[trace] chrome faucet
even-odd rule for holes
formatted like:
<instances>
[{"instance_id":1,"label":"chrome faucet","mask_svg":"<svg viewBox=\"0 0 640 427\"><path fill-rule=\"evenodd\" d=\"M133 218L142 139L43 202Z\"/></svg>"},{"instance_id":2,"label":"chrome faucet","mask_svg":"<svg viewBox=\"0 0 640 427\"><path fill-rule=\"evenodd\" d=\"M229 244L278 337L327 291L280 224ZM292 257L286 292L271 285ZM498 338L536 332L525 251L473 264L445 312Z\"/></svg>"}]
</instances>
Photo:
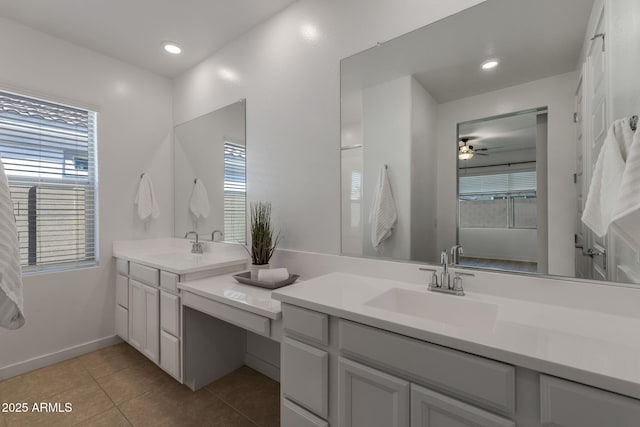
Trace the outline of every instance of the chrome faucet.
<instances>
[{"instance_id":1,"label":"chrome faucet","mask_svg":"<svg viewBox=\"0 0 640 427\"><path fill-rule=\"evenodd\" d=\"M187 239L191 234L195 235L195 240L192 244L191 253L199 254L203 254L204 252L204 246L202 242L199 242L199 237L197 232L193 231L190 231L185 234L185 239Z\"/></svg>"},{"instance_id":2,"label":"chrome faucet","mask_svg":"<svg viewBox=\"0 0 640 427\"><path fill-rule=\"evenodd\" d=\"M218 230L214 230L211 235L211 240L214 241L215 241L215 237L217 233L220 234L220 238L223 239L224 239L224 233L222 231Z\"/></svg>"},{"instance_id":3,"label":"chrome faucet","mask_svg":"<svg viewBox=\"0 0 640 427\"><path fill-rule=\"evenodd\" d=\"M462 245L454 245L453 247L452 245L450 252L451 260L451 264L454 265L459 265L460 255L464 254Z\"/></svg>"},{"instance_id":4,"label":"chrome faucet","mask_svg":"<svg viewBox=\"0 0 640 427\"><path fill-rule=\"evenodd\" d=\"M450 289L451 285L450 276L448 269L449 265L448 255L446 250L441 251L441 264L442 268L440 284L440 288Z\"/></svg>"},{"instance_id":5,"label":"chrome faucet","mask_svg":"<svg viewBox=\"0 0 640 427\"><path fill-rule=\"evenodd\" d=\"M462 280L461 276L474 276L474 274L470 273L455 271L453 280L452 282L449 270L448 255L446 250L443 250L441 254L441 262L442 270L440 276L440 281L438 281L437 269L433 268L419 268L419 270L432 272L431 280L428 286L428 290L431 291L444 293L461 296L465 295L462 285Z\"/></svg>"}]
</instances>

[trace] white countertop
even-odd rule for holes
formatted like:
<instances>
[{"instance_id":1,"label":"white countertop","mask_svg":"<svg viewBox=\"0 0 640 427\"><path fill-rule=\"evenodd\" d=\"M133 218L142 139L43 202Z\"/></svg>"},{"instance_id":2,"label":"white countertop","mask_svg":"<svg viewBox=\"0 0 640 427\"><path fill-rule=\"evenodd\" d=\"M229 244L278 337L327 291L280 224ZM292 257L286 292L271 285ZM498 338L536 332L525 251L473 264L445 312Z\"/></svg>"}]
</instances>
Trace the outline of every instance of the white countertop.
<instances>
[{"instance_id":1,"label":"white countertop","mask_svg":"<svg viewBox=\"0 0 640 427\"><path fill-rule=\"evenodd\" d=\"M475 293L468 293L462 297L438 294L426 290L426 286L342 273L333 273L273 291L272 296L278 300L437 344L598 387L634 397L640 398L640 319ZM437 321L374 307L366 303L392 288L398 288L426 293L436 298L462 298L470 302L483 302L497 305L497 318L487 327L454 326L464 313L451 311Z\"/></svg>"},{"instance_id":2,"label":"white countertop","mask_svg":"<svg viewBox=\"0 0 640 427\"><path fill-rule=\"evenodd\" d=\"M208 251L202 254L190 254L190 242L185 239L167 238L169 239L156 239L125 241L115 241L113 247L113 257L135 262L177 274L189 274L214 269L245 264L249 261L247 254L237 250L230 250L222 244L212 248L207 246Z\"/></svg>"},{"instance_id":3,"label":"white countertop","mask_svg":"<svg viewBox=\"0 0 640 427\"><path fill-rule=\"evenodd\" d=\"M241 284L234 280L231 273L226 275L216 276L202 279L179 283L178 287L184 291L188 292L251 312L273 319L277 319L281 318L281 303L271 297L272 291L268 289Z\"/></svg>"}]
</instances>

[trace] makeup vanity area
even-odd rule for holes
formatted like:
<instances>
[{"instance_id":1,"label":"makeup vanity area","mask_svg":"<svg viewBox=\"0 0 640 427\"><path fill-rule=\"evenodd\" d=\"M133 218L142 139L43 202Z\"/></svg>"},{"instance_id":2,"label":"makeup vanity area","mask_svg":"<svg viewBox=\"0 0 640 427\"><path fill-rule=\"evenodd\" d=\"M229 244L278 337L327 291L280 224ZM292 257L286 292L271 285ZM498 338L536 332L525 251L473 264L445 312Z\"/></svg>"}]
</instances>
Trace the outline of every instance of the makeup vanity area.
<instances>
[{"instance_id":1,"label":"makeup vanity area","mask_svg":"<svg viewBox=\"0 0 640 427\"><path fill-rule=\"evenodd\" d=\"M640 293L635 284L640 276L640 257L621 229L599 238L580 222L597 154L611 121L639 113L640 99L616 99L633 58L621 57L614 44L605 48L604 41L624 38L626 8L620 2L491 0L342 60L341 65L341 256L278 249L272 262L300 275L304 281L273 291L236 284L230 274L247 269L248 255L238 244L208 242L204 254L190 255L186 232L210 235L214 229L224 230L225 242L246 243L245 223L233 228L225 222L223 182L228 182L223 146L244 158L244 108L241 120L222 120L241 125L221 130L203 122L209 114L175 127L175 238L113 243L116 261L116 333L189 388L197 389L245 363L281 382L281 418L283 426L575 427L640 426ZM375 248L369 238L368 210L374 195L374 180L383 165L388 172L398 211L398 223L391 237ZM427 290L428 276L417 268L426 263L440 274L440 250L461 244L466 253L450 271L463 273L464 296L442 295ZM203 180L218 211L207 218L192 218L186 206L195 177ZM477 78L481 62L494 53L503 67ZM248 355L248 347L264 349L278 360Z\"/></svg>"}]
</instances>

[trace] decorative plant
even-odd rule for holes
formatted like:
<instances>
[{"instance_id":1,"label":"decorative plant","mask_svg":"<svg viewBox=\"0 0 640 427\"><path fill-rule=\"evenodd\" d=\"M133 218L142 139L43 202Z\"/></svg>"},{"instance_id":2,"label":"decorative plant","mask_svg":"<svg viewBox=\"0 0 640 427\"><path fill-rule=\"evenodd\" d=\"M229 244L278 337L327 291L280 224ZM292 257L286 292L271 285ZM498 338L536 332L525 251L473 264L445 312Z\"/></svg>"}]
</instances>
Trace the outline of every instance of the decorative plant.
<instances>
[{"instance_id":1,"label":"decorative plant","mask_svg":"<svg viewBox=\"0 0 640 427\"><path fill-rule=\"evenodd\" d=\"M268 264L280 239L279 233L274 236L274 232L271 226L271 203L265 202L259 202L255 203L251 203L250 211L251 217L251 249L250 253L253 265L263 265Z\"/></svg>"}]
</instances>

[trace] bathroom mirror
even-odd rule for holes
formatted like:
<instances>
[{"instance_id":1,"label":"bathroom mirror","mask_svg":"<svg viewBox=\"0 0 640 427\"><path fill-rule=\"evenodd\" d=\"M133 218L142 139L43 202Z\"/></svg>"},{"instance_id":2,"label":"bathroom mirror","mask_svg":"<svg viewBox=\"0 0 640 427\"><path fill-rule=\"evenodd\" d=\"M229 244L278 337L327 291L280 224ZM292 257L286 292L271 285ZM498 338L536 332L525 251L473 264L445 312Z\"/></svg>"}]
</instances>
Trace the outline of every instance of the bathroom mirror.
<instances>
[{"instance_id":1,"label":"bathroom mirror","mask_svg":"<svg viewBox=\"0 0 640 427\"><path fill-rule=\"evenodd\" d=\"M246 150L245 99L176 126L174 132L174 233L176 237L184 237L187 232L196 231L202 240L211 240L215 230L215 241L246 243Z\"/></svg>"},{"instance_id":2,"label":"bathroom mirror","mask_svg":"<svg viewBox=\"0 0 640 427\"><path fill-rule=\"evenodd\" d=\"M613 228L600 238L582 223L581 218L595 163L610 123L640 113L640 87L633 76L640 65L640 29L634 24L640 16L640 3L632 0L488 0L451 16L341 60L341 230L343 254L439 264L441 251L461 244L460 265L474 268L640 284L640 249ZM396 220L390 234L386 219L395 212ZM388 198L387 186L391 188L392 204Z\"/></svg>"}]
</instances>

